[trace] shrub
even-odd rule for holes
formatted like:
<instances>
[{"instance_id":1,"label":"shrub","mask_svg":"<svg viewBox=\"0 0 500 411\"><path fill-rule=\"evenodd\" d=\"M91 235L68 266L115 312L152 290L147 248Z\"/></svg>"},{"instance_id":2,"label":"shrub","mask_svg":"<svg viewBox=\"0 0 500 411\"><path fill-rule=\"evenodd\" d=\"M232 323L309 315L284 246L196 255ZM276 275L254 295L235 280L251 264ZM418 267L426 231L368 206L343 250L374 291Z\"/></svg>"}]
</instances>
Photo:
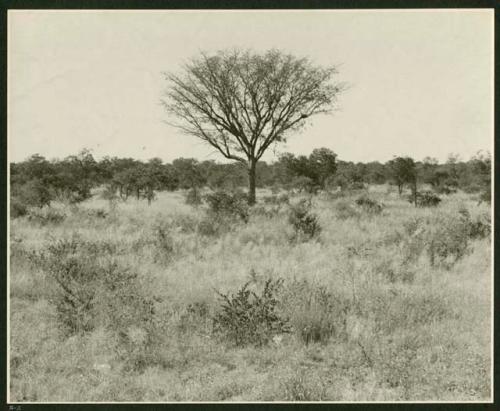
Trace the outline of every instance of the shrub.
<instances>
[{"instance_id":1,"label":"shrub","mask_svg":"<svg viewBox=\"0 0 500 411\"><path fill-rule=\"evenodd\" d=\"M216 193L206 195L205 198L209 206L209 211L214 215L226 218L236 218L248 223L249 211L247 196L245 193L236 192L234 193L228 193L221 191L214 192Z\"/></svg>"},{"instance_id":2,"label":"shrub","mask_svg":"<svg viewBox=\"0 0 500 411\"><path fill-rule=\"evenodd\" d=\"M435 207L441 202L441 198L437 195L431 191L427 190L423 190L425 191L418 192L416 196L417 198L417 206L420 207ZM414 198L411 194L408 199L409 202L412 203L414 202Z\"/></svg>"},{"instance_id":3,"label":"shrub","mask_svg":"<svg viewBox=\"0 0 500 411\"><path fill-rule=\"evenodd\" d=\"M303 200L291 207L289 217L289 223L294 227L294 240L301 239L311 239L318 236L321 231L321 227L316 216L310 212L311 205L307 200Z\"/></svg>"},{"instance_id":4,"label":"shrub","mask_svg":"<svg viewBox=\"0 0 500 411\"><path fill-rule=\"evenodd\" d=\"M488 237L491 233L491 223L489 214L484 213L476 217L476 219L469 221L469 235L471 239L479 239Z\"/></svg>"},{"instance_id":5,"label":"shrub","mask_svg":"<svg viewBox=\"0 0 500 411\"><path fill-rule=\"evenodd\" d=\"M15 192L15 195L24 205L29 206L37 207L41 208L49 205L54 198L53 194L46 183L38 179L34 179L27 182L19 187L13 187L13 191Z\"/></svg>"},{"instance_id":6,"label":"shrub","mask_svg":"<svg viewBox=\"0 0 500 411\"><path fill-rule=\"evenodd\" d=\"M10 218L16 218L21 217L27 215L28 211L27 207L18 199L16 198L11 198L10 205Z\"/></svg>"},{"instance_id":7,"label":"shrub","mask_svg":"<svg viewBox=\"0 0 500 411\"><path fill-rule=\"evenodd\" d=\"M120 332L125 332L128 327L146 325L151 319L153 308L153 302L142 294L137 274L124 267L120 266L107 255L109 251L98 245L91 247L89 242L82 241L78 236L74 236L70 239L63 239L50 244L37 254L37 259L44 272L58 284L53 300L59 319L66 333L70 335L90 331L100 326Z\"/></svg>"},{"instance_id":8,"label":"shrub","mask_svg":"<svg viewBox=\"0 0 500 411\"><path fill-rule=\"evenodd\" d=\"M186 194L185 199L185 203L196 207L202 204L202 197L198 189L193 187Z\"/></svg>"},{"instance_id":9,"label":"shrub","mask_svg":"<svg viewBox=\"0 0 500 411\"><path fill-rule=\"evenodd\" d=\"M377 202L378 201L372 199L365 195L363 195L356 200L356 204L364 211L369 214L379 214L382 212L383 206Z\"/></svg>"},{"instance_id":10,"label":"shrub","mask_svg":"<svg viewBox=\"0 0 500 411\"><path fill-rule=\"evenodd\" d=\"M427 229L426 237L427 253L430 259L431 265L440 265L449 268L469 252L469 235L470 233L469 220L461 215L459 216L442 216L431 222Z\"/></svg>"},{"instance_id":11,"label":"shrub","mask_svg":"<svg viewBox=\"0 0 500 411\"><path fill-rule=\"evenodd\" d=\"M249 282L244 285L236 294L228 295L218 293L221 299L221 311L214 316L213 321L213 329L216 334L222 335L233 343L238 346L242 346L250 344L260 346L266 344L271 340L273 336L291 331L288 323L288 319L281 317L276 310L278 304L277 293L282 284L282 280L273 281L270 279L265 282L262 293L259 295L248 289Z\"/></svg>"}]
</instances>

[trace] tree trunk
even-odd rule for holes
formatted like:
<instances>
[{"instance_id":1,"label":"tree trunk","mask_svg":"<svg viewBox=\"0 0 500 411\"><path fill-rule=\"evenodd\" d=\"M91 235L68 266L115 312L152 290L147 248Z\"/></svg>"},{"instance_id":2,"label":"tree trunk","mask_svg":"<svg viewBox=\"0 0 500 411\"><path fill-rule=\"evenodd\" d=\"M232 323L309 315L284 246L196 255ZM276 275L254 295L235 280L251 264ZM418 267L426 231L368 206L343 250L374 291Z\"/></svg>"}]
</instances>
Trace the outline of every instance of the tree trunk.
<instances>
[{"instance_id":1,"label":"tree trunk","mask_svg":"<svg viewBox=\"0 0 500 411\"><path fill-rule=\"evenodd\" d=\"M250 161L249 159L249 166L248 170L249 176L249 183L248 204L252 205L256 203L256 160L251 159Z\"/></svg>"}]
</instances>

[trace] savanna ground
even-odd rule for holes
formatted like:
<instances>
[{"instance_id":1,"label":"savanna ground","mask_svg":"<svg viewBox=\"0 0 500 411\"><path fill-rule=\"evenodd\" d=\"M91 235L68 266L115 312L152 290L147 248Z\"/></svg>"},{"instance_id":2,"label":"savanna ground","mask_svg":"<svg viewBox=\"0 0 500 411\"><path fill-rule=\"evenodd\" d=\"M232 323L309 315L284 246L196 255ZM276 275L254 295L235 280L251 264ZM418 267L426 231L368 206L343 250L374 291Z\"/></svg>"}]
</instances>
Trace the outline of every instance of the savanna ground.
<instances>
[{"instance_id":1,"label":"savanna ground","mask_svg":"<svg viewBox=\"0 0 500 411\"><path fill-rule=\"evenodd\" d=\"M77 206L54 205L52 209L10 220L10 401L398 401L402 400L489 401L491 393L491 238L481 230L490 222L490 206L460 192L446 196L437 208L416 208L387 186L370 187L369 196L385 205L380 214L354 204L360 193L343 196L322 194L313 197L311 211L316 215L322 231L313 239L294 239L288 205L258 204L250 213L249 221L213 222L205 216L205 206L187 206L182 192L162 193L151 205L134 199L114 205L96 197ZM221 293L234 294L246 284L260 296L267 279L280 280L274 294L277 315L289 324L289 332L270 332L260 345L241 340L238 345L228 334L214 332L213 320L221 310ZM100 284L81 292L94 296L90 307L75 308L61 289L61 271L65 269L89 279L87 284ZM258 199L271 193L261 189ZM87 287L85 280L71 286ZM291 204L301 196L291 196Z\"/></svg>"}]
</instances>

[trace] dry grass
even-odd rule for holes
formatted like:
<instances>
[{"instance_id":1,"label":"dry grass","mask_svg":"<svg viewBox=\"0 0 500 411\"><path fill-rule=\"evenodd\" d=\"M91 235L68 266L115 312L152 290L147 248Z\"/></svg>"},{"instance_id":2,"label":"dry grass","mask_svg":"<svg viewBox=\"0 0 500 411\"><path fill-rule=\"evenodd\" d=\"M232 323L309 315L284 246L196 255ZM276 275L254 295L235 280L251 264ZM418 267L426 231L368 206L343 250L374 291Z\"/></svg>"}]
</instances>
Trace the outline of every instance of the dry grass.
<instances>
[{"instance_id":1,"label":"dry grass","mask_svg":"<svg viewBox=\"0 0 500 411\"><path fill-rule=\"evenodd\" d=\"M385 205L381 214L339 215L336 202L355 201L356 196L333 200L321 195L313 199L313 209L323 230L315 241L289 242L292 233L285 205L270 218L260 212L251 214L249 224L239 223L215 236L201 236L196 229L203 216L203 207L196 209L185 204L183 193L161 193L152 206L131 199L111 211L104 200L93 199L74 209L56 206L66 219L42 224L23 217L11 221L10 320L10 401L343 401L456 400L485 401L490 399L491 355L491 246L489 238L470 240L469 252L450 267L432 266L426 253L408 247L404 223L419 218L436 223L437 215L455 215L463 205L474 215L490 212L486 205L479 205L462 192L445 197L438 209L417 209L384 187L370 187L370 196ZM88 241L111 243L119 250L113 257L139 275L144 291L156 300L155 315L163 331L150 360L141 369L131 369L124 360L122 342L115 330L102 328L69 337L62 333L52 301L56 285L29 257L32 251L43 250L52 240L70 236L75 232ZM289 317L295 331L263 347L234 347L217 339L211 331L211 317L219 310L216 291L233 293L249 280L259 285L269 278L285 280L280 307L282 314ZM138 355L143 349L143 330L132 327L128 332L129 355ZM324 332L317 338L304 338L304 328L313 326ZM414 253L409 261L402 258L404 249ZM169 234L159 238L158 227ZM261 197L271 193L262 190Z\"/></svg>"}]
</instances>

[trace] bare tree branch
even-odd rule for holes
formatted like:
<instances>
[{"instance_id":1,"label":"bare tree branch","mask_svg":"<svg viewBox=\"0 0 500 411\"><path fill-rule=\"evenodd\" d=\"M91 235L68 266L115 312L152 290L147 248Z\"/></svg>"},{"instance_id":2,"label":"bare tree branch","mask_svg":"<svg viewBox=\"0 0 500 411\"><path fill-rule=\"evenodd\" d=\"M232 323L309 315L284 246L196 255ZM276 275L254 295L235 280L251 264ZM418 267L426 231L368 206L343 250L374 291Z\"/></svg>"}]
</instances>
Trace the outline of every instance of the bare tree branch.
<instances>
[{"instance_id":1,"label":"bare tree branch","mask_svg":"<svg viewBox=\"0 0 500 411\"><path fill-rule=\"evenodd\" d=\"M185 64L180 74L165 74L168 85L166 97L162 102L168 113L177 118L180 122L174 125L185 133L201 139L215 148L226 158L248 163L250 170L254 169L257 162L273 142L285 141L287 134L304 126L310 117L322 113L330 113L334 107L338 96L346 87L342 84L332 82L333 76L337 73L335 67L323 68L314 66L307 58L299 58L274 50L261 54L235 49L210 55L204 53Z\"/></svg>"}]
</instances>

